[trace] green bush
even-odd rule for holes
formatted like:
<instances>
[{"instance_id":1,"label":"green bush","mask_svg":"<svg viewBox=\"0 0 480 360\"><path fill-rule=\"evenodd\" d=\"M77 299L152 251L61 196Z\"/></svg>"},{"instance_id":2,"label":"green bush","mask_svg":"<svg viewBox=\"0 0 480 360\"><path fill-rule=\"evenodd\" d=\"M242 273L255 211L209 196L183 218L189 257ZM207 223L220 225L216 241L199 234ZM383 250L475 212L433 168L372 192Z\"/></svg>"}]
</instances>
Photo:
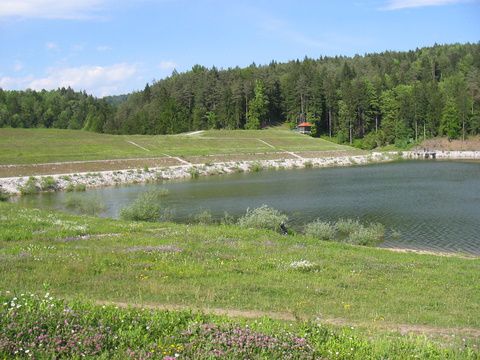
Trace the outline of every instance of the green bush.
<instances>
[{"instance_id":1,"label":"green bush","mask_svg":"<svg viewBox=\"0 0 480 360\"><path fill-rule=\"evenodd\" d=\"M72 191L78 192L82 192L86 191L86 186L85 184L77 183L79 184L70 183L66 186L65 190L68 192L74 192Z\"/></svg>"},{"instance_id":2,"label":"green bush","mask_svg":"<svg viewBox=\"0 0 480 360\"><path fill-rule=\"evenodd\" d=\"M122 209L120 213L121 218L126 220L141 221L146 221L153 222L160 221L164 219L165 211L162 211L161 198L165 196L165 189L159 190L161 191L155 190L146 192L140 195L131 205L127 207Z\"/></svg>"},{"instance_id":3,"label":"green bush","mask_svg":"<svg viewBox=\"0 0 480 360\"><path fill-rule=\"evenodd\" d=\"M26 195L35 194L39 192L38 180L34 177L30 177L25 184L21 187L20 188L20 192L22 195Z\"/></svg>"},{"instance_id":4,"label":"green bush","mask_svg":"<svg viewBox=\"0 0 480 360\"><path fill-rule=\"evenodd\" d=\"M263 168L261 164L256 162L254 163L250 166L250 171L255 172L259 172L263 170Z\"/></svg>"},{"instance_id":5,"label":"green bush","mask_svg":"<svg viewBox=\"0 0 480 360\"><path fill-rule=\"evenodd\" d=\"M341 233L344 234L349 234L361 228L362 226L359 221L358 219L344 219L342 218L337 221L335 225L337 230Z\"/></svg>"},{"instance_id":6,"label":"green bush","mask_svg":"<svg viewBox=\"0 0 480 360\"><path fill-rule=\"evenodd\" d=\"M56 180L51 176L46 176L48 177L43 177L41 180L40 186L42 191L54 191L57 189L58 185Z\"/></svg>"},{"instance_id":7,"label":"green bush","mask_svg":"<svg viewBox=\"0 0 480 360\"><path fill-rule=\"evenodd\" d=\"M193 222L197 224L205 225L212 224L214 223L214 219L210 211L209 210L205 210L193 216Z\"/></svg>"},{"instance_id":8,"label":"green bush","mask_svg":"<svg viewBox=\"0 0 480 360\"><path fill-rule=\"evenodd\" d=\"M317 219L310 223L305 226L305 235L313 237L322 240L334 240L336 235L336 230L334 225L329 222L325 222L320 220L321 219Z\"/></svg>"},{"instance_id":9,"label":"green bush","mask_svg":"<svg viewBox=\"0 0 480 360\"><path fill-rule=\"evenodd\" d=\"M229 214L229 213L225 211L224 214L224 215L220 222L224 225L233 225L235 223L235 219L234 216Z\"/></svg>"},{"instance_id":10,"label":"green bush","mask_svg":"<svg viewBox=\"0 0 480 360\"><path fill-rule=\"evenodd\" d=\"M374 223L366 227L365 226L361 226L350 233L348 237L345 240L346 242L357 245L363 245L370 246L375 245L379 243L384 239L385 229L383 225L378 223Z\"/></svg>"},{"instance_id":11,"label":"green bush","mask_svg":"<svg viewBox=\"0 0 480 360\"><path fill-rule=\"evenodd\" d=\"M198 169L194 167L190 167L188 171L192 179L196 179L198 178L200 174Z\"/></svg>"},{"instance_id":12,"label":"green bush","mask_svg":"<svg viewBox=\"0 0 480 360\"><path fill-rule=\"evenodd\" d=\"M260 207L252 210L248 209L245 215L238 219L238 225L246 228L262 228L274 230L279 230L281 222L285 222L289 219L286 215L281 213L277 210L266 205L263 205Z\"/></svg>"},{"instance_id":13,"label":"green bush","mask_svg":"<svg viewBox=\"0 0 480 360\"><path fill-rule=\"evenodd\" d=\"M4 189L0 187L0 201L7 201L9 199L9 195Z\"/></svg>"},{"instance_id":14,"label":"green bush","mask_svg":"<svg viewBox=\"0 0 480 360\"><path fill-rule=\"evenodd\" d=\"M380 130L376 132L373 131L369 133L363 138L362 149L369 150L385 145L385 136L382 130Z\"/></svg>"},{"instance_id":15,"label":"green bush","mask_svg":"<svg viewBox=\"0 0 480 360\"><path fill-rule=\"evenodd\" d=\"M74 190L77 192L82 192L86 191L86 185L84 184L79 183L75 185Z\"/></svg>"}]
</instances>

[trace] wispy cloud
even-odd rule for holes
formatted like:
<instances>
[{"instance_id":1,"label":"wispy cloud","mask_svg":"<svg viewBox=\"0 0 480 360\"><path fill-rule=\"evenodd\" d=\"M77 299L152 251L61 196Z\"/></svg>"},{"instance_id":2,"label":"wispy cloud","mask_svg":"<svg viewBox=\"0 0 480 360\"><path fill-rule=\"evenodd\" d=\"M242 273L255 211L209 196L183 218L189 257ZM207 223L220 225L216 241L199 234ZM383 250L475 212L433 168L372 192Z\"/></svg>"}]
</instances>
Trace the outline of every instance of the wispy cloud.
<instances>
[{"instance_id":1,"label":"wispy cloud","mask_svg":"<svg viewBox=\"0 0 480 360\"><path fill-rule=\"evenodd\" d=\"M389 0L384 7L381 8L381 10L397 10L411 8L415 8L431 6L441 6L454 4L461 3L472 2L468 0Z\"/></svg>"},{"instance_id":2,"label":"wispy cloud","mask_svg":"<svg viewBox=\"0 0 480 360\"><path fill-rule=\"evenodd\" d=\"M28 76L24 77L0 77L0 87L7 89L24 89L28 88L36 90L47 89L55 89L59 87L71 87L77 90L85 90L90 93L100 96L115 94L124 91L128 86L128 82L138 74L138 67L136 64L121 63L108 66L85 66L61 68L52 68L48 69L45 76L41 77Z\"/></svg>"},{"instance_id":3,"label":"wispy cloud","mask_svg":"<svg viewBox=\"0 0 480 360\"><path fill-rule=\"evenodd\" d=\"M2 0L0 3L0 17L42 18L53 19L83 19L95 17L96 13L107 0L27 0Z\"/></svg>"},{"instance_id":4,"label":"wispy cloud","mask_svg":"<svg viewBox=\"0 0 480 360\"><path fill-rule=\"evenodd\" d=\"M100 45L96 47L96 50L99 52L104 52L112 50L113 49L109 46L105 45Z\"/></svg>"},{"instance_id":5,"label":"wispy cloud","mask_svg":"<svg viewBox=\"0 0 480 360\"><path fill-rule=\"evenodd\" d=\"M13 66L13 70L16 72L20 72L24 67L23 63L19 61L15 61L14 65Z\"/></svg>"},{"instance_id":6,"label":"wispy cloud","mask_svg":"<svg viewBox=\"0 0 480 360\"><path fill-rule=\"evenodd\" d=\"M59 47L57 43L53 42L48 42L45 44L45 48L48 50L58 50Z\"/></svg>"},{"instance_id":7,"label":"wispy cloud","mask_svg":"<svg viewBox=\"0 0 480 360\"><path fill-rule=\"evenodd\" d=\"M164 71L169 71L173 70L178 67L178 64L173 61L161 61L159 64L159 68Z\"/></svg>"}]
</instances>

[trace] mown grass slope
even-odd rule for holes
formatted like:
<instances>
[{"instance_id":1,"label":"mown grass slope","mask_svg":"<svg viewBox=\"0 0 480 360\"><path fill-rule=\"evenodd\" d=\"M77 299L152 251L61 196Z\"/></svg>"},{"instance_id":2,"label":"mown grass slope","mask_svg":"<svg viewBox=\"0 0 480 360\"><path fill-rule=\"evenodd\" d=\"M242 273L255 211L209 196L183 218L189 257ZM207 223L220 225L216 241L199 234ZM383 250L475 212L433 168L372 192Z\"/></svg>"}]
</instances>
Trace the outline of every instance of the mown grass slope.
<instances>
[{"instance_id":1,"label":"mown grass slope","mask_svg":"<svg viewBox=\"0 0 480 360\"><path fill-rule=\"evenodd\" d=\"M222 154L266 153L280 151L323 151L354 150L350 147L335 144L321 139L316 139L284 129L248 130L212 130L193 135L117 135L101 134L77 130L41 129L22 129L0 128L0 164L29 164L55 162L118 159L155 157L162 157L166 154L172 156L200 156Z\"/></svg>"}]
</instances>

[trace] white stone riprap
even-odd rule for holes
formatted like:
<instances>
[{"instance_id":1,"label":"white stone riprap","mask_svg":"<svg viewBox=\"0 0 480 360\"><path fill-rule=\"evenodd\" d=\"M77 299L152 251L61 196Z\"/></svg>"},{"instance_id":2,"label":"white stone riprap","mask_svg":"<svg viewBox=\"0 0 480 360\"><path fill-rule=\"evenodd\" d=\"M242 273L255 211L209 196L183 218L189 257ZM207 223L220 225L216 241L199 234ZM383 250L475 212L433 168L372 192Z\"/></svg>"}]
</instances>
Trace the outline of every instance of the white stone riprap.
<instances>
[{"instance_id":1,"label":"white stone riprap","mask_svg":"<svg viewBox=\"0 0 480 360\"><path fill-rule=\"evenodd\" d=\"M188 178L194 177L252 171L260 168L283 169L314 167L334 167L358 165L386 162L402 159L424 159L424 153L420 151L405 151L403 152L373 152L366 155L344 156L317 158L301 158L274 160L240 161L234 162L224 162L209 164L199 164L165 167L147 169L106 171L97 172L35 176L40 185L42 178L51 177L56 181L56 190L63 190L76 185L84 185L88 188L160 181L164 180ZM29 176L0 178L0 188L11 194L19 194L21 189L28 180ZM480 159L480 151L436 151L436 159Z\"/></svg>"}]
</instances>

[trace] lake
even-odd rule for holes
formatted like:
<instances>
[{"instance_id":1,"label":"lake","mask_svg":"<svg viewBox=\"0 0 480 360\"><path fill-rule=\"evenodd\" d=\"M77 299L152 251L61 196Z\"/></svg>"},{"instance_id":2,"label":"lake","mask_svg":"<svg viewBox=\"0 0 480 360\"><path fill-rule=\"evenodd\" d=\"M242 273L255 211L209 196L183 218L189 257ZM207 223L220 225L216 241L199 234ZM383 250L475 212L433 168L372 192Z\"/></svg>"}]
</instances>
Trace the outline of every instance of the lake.
<instances>
[{"instance_id":1,"label":"lake","mask_svg":"<svg viewBox=\"0 0 480 360\"><path fill-rule=\"evenodd\" d=\"M173 211L173 220L183 222L188 221L193 215L207 209L217 218L222 218L225 212L240 217L246 210L266 204L280 210L289 216L288 226L300 231L304 224L319 218L323 220L334 221L340 218L357 218L364 222L380 222L387 228L386 241L379 246L480 254L480 162L406 161L393 163L343 168L272 170L259 172L206 177L195 180L167 181L161 184L136 185L95 189L79 194L99 198L106 206L106 211L101 216L118 217L120 209L134 201L140 193L159 187L168 189L171 193L164 199L165 206ZM18 202L28 205L64 210L65 199L72 193L57 192L18 198Z\"/></svg>"}]
</instances>

